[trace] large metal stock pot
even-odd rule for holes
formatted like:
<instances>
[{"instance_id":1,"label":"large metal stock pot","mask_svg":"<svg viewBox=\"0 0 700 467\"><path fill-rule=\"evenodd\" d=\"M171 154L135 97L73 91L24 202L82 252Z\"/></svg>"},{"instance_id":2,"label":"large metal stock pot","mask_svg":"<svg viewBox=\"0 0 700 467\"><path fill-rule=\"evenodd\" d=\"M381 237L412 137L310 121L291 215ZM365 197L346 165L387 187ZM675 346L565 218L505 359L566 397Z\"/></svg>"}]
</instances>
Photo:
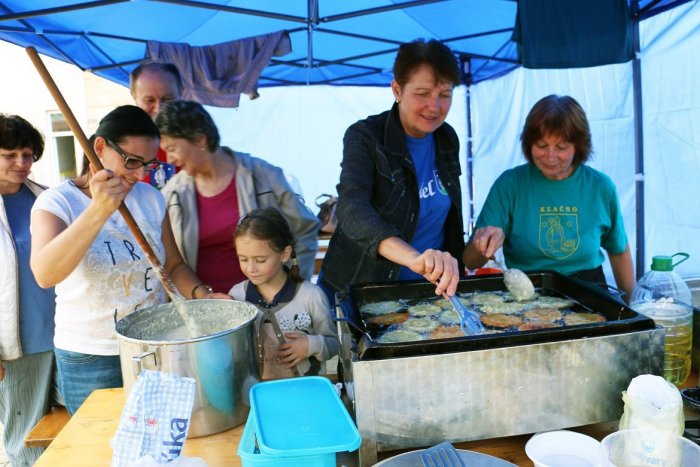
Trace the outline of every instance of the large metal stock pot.
<instances>
[{"instance_id":1,"label":"large metal stock pot","mask_svg":"<svg viewBox=\"0 0 700 467\"><path fill-rule=\"evenodd\" d=\"M257 358L257 334L255 328L255 321L258 311L254 305L238 301L218 300L196 300L160 305L140 310L118 321L116 327L120 351L120 360L125 390L128 394L141 369L155 370L193 378L197 381L194 405L188 437L194 438L224 431L245 422L249 411L248 393L250 386L259 380L259 370ZM188 327L183 316L187 316Z\"/></svg>"}]
</instances>

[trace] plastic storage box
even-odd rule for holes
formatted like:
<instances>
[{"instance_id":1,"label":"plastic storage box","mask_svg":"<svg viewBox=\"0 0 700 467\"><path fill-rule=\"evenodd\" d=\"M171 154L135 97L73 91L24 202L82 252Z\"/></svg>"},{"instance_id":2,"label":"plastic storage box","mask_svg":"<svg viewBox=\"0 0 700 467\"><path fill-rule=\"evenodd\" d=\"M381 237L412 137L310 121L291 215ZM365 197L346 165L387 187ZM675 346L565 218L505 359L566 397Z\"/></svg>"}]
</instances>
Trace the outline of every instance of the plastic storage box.
<instances>
[{"instance_id":1,"label":"plastic storage box","mask_svg":"<svg viewBox=\"0 0 700 467\"><path fill-rule=\"evenodd\" d=\"M336 467L336 452L355 450L361 445L361 438L356 427L329 380L322 377L299 377L260 383L253 386L250 391L251 410L238 449L238 454L244 467L258 466L311 467Z\"/></svg>"}]
</instances>

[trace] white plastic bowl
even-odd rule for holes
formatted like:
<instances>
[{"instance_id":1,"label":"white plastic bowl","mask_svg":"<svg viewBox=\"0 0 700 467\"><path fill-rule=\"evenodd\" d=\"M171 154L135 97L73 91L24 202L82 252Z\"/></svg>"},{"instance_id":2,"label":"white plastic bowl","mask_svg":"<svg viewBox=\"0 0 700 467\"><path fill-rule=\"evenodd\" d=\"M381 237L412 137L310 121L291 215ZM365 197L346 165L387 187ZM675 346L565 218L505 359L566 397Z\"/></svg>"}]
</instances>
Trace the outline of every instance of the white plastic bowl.
<instances>
[{"instance_id":1,"label":"white plastic bowl","mask_svg":"<svg viewBox=\"0 0 700 467\"><path fill-rule=\"evenodd\" d=\"M565 430L537 433L526 443L525 450L528 457L532 460L536 467L596 467L600 465L599 450L600 443L592 437L579 433Z\"/></svg>"},{"instance_id":2,"label":"white plastic bowl","mask_svg":"<svg viewBox=\"0 0 700 467\"><path fill-rule=\"evenodd\" d=\"M643 431L632 429L626 429L609 434L601 442L600 452L603 466L632 465L650 465L684 467L696 467L700 465L700 447L693 442L681 436L655 431Z\"/></svg>"}]
</instances>

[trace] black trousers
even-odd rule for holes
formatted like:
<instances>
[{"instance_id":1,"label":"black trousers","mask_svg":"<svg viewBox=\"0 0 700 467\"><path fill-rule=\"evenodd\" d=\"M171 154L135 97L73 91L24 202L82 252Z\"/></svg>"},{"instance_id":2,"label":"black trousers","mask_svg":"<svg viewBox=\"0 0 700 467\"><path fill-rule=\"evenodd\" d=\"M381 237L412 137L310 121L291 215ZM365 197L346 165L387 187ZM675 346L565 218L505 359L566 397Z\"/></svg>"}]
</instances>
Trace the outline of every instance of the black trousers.
<instances>
[{"instance_id":1,"label":"black trousers","mask_svg":"<svg viewBox=\"0 0 700 467\"><path fill-rule=\"evenodd\" d=\"M592 283L594 285L607 289L607 284L602 265L594 269L579 271L568 276L570 277Z\"/></svg>"}]
</instances>

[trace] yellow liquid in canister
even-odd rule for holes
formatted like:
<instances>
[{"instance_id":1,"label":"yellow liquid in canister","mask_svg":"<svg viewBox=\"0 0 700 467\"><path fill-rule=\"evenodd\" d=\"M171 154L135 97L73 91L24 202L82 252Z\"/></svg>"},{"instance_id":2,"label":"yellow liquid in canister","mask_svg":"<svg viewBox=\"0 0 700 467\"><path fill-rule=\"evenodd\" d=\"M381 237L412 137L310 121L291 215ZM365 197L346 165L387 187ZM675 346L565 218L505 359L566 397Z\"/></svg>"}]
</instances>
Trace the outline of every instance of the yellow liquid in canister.
<instances>
[{"instance_id":1,"label":"yellow liquid in canister","mask_svg":"<svg viewBox=\"0 0 700 467\"><path fill-rule=\"evenodd\" d=\"M652 318L657 325L665 327L664 378L675 385L681 385L690 374L691 366L692 332L692 309L681 305L670 303L646 303L635 306L635 310Z\"/></svg>"}]
</instances>

